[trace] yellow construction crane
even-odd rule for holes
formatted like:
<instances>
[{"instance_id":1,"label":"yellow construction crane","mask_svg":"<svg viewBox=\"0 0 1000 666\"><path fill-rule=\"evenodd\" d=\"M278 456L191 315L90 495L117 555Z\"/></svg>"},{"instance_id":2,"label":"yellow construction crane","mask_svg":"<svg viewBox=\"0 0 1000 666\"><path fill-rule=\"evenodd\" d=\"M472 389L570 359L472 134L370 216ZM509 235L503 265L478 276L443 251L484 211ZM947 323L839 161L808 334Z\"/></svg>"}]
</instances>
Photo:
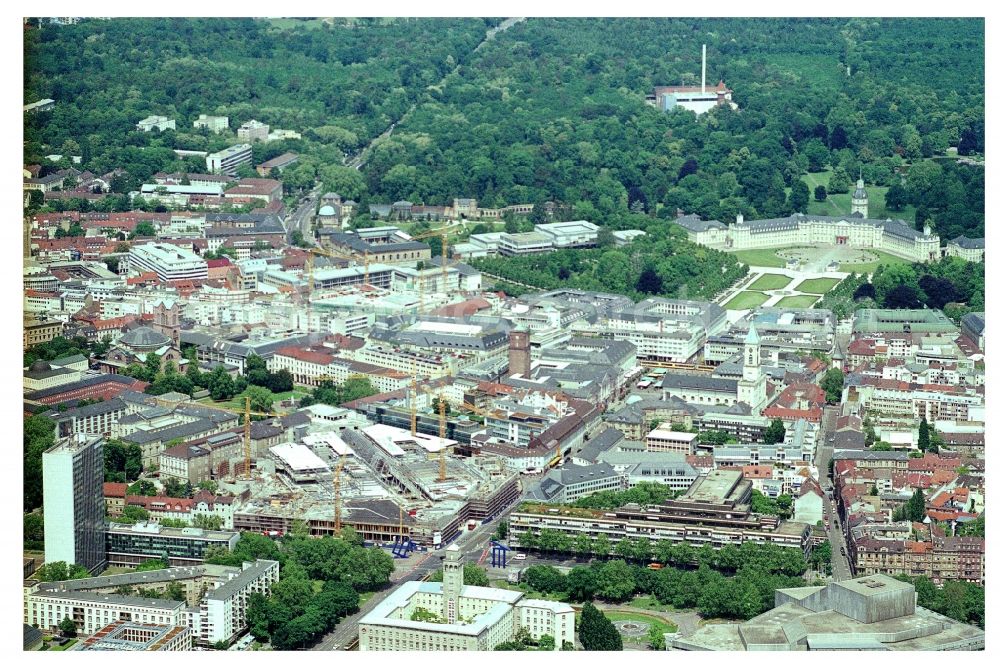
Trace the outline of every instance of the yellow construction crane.
<instances>
[{"instance_id":1,"label":"yellow construction crane","mask_svg":"<svg viewBox=\"0 0 1000 666\"><path fill-rule=\"evenodd\" d=\"M243 439L244 465L244 478L248 481L251 477L251 445L250 430L251 416L263 416L280 417L287 416L289 413L279 412L268 412L252 411L250 408L250 398L244 395L244 409L240 410L225 407L215 406L210 406L210 408L237 414L244 415L244 435ZM177 404L154 397L154 401L158 404L173 406Z\"/></svg>"},{"instance_id":2,"label":"yellow construction crane","mask_svg":"<svg viewBox=\"0 0 1000 666\"><path fill-rule=\"evenodd\" d=\"M341 456L334 473L333 481L334 483L334 528L335 536L340 536L342 528L341 501L340 489L341 487L341 474L346 460L346 456Z\"/></svg>"},{"instance_id":3,"label":"yellow construction crane","mask_svg":"<svg viewBox=\"0 0 1000 666\"><path fill-rule=\"evenodd\" d=\"M412 236L413 240L423 239L433 237L440 237L442 242L441 265L441 290L447 293L447 271L448 243L449 235L463 230L459 227L455 226L449 226L430 230L426 232ZM423 307L423 276L418 279L420 291L420 300L419 309L422 314Z\"/></svg>"},{"instance_id":4,"label":"yellow construction crane","mask_svg":"<svg viewBox=\"0 0 1000 666\"><path fill-rule=\"evenodd\" d=\"M306 299L307 311L307 333L311 331L311 300L314 287L314 255L318 255L331 258L345 259L357 261L357 257L353 255L336 252L321 248L311 247L307 248L308 254L306 259L308 280ZM368 254L366 250L364 257L364 284L369 285L369 263Z\"/></svg>"}]
</instances>

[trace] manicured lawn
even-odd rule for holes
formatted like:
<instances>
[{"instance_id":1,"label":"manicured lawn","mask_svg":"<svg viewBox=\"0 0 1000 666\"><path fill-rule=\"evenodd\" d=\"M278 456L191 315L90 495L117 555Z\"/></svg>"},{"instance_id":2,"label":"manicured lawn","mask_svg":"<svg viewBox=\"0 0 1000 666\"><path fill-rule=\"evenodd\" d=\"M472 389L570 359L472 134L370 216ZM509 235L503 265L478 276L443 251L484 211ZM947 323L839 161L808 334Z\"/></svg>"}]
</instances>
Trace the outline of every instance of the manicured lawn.
<instances>
[{"instance_id":1,"label":"manicured lawn","mask_svg":"<svg viewBox=\"0 0 1000 666\"><path fill-rule=\"evenodd\" d=\"M649 625L650 629L659 627L665 633L676 633L678 627L671 622L665 619L641 613L637 613L605 610L604 614L611 622L622 621L630 621L641 622ZM627 638L623 636L623 640L630 640L637 643L641 643L646 641L648 637L636 638Z\"/></svg>"},{"instance_id":2,"label":"manicured lawn","mask_svg":"<svg viewBox=\"0 0 1000 666\"><path fill-rule=\"evenodd\" d=\"M359 606L362 606L375 595L376 591L368 591L359 594Z\"/></svg>"},{"instance_id":3,"label":"manicured lawn","mask_svg":"<svg viewBox=\"0 0 1000 666\"><path fill-rule=\"evenodd\" d=\"M753 250L745 250L733 252L741 262L752 266L785 268L785 260L777 256L774 249L755 249Z\"/></svg>"},{"instance_id":4,"label":"manicured lawn","mask_svg":"<svg viewBox=\"0 0 1000 666\"><path fill-rule=\"evenodd\" d=\"M816 278L802 281L795 289L798 291L808 294L825 294L836 286L841 281L836 278Z\"/></svg>"},{"instance_id":5,"label":"manicured lawn","mask_svg":"<svg viewBox=\"0 0 1000 666\"><path fill-rule=\"evenodd\" d=\"M789 296L782 299L776 304L776 307L795 308L806 308L810 307L818 300L818 296L803 295L798 296Z\"/></svg>"},{"instance_id":6,"label":"manicured lawn","mask_svg":"<svg viewBox=\"0 0 1000 666\"><path fill-rule=\"evenodd\" d=\"M766 294L759 292L745 291L738 294L727 302L723 307L730 310L740 310L751 309L760 305L767 301L770 297Z\"/></svg>"},{"instance_id":7,"label":"manicured lawn","mask_svg":"<svg viewBox=\"0 0 1000 666\"><path fill-rule=\"evenodd\" d=\"M770 290L781 289L788 285L792 280L792 278L779 274L773 274L767 273L762 275L746 289L758 291L766 291Z\"/></svg>"},{"instance_id":8,"label":"manicured lawn","mask_svg":"<svg viewBox=\"0 0 1000 666\"><path fill-rule=\"evenodd\" d=\"M913 263L904 259L878 250L866 249L865 252L872 252L879 255L879 260L874 262L860 263L842 263L839 267L839 271L849 273L873 273L879 265L885 265L906 264Z\"/></svg>"}]
</instances>

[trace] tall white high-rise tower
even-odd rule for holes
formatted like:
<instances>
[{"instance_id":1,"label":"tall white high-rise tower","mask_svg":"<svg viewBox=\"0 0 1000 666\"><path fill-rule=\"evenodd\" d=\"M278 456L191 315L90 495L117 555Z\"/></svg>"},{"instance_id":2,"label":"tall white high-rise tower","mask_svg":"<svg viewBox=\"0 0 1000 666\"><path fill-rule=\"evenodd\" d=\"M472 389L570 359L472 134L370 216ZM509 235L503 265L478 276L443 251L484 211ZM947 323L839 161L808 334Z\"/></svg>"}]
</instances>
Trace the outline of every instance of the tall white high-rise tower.
<instances>
[{"instance_id":1,"label":"tall white high-rise tower","mask_svg":"<svg viewBox=\"0 0 1000 666\"><path fill-rule=\"evenodd\" d=\"M457 544L453 544L446 549L443 565L443 577L442 590L444 598L444 608L446 620L450 624L456 623L458 619L459 603L464 580L464 568L462 562L462 554Z\"/></svg>"}]
</instances>

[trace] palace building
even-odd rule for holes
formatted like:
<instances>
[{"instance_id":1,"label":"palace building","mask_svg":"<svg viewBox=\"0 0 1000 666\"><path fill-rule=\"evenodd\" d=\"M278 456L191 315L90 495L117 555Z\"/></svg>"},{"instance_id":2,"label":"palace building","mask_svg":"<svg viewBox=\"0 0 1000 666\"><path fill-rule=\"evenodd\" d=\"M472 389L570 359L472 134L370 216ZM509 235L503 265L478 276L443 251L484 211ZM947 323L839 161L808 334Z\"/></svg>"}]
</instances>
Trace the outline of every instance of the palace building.
<instances>
[{"instance_id":1,"label":"palace building","mask_svg":"<svg viewBox=\"0 0 1000 666\"><path fill-rule=\"evenodd\" d=\"M727 225L717 221L702 220L696 215L683 215L674 221L688 233L689 241L716 249L728 251L799 246L834 245L879 250L915 262L938 261L942 256L940 237L932 232L928 224L919 232L904 221L891 219L879 220L868 219L868 194L864 187L864 181L859 179L852 197L852 213L845 216L824 216L796 213L784 218L745 220L739 214L735 223Z\"/></svg>"}]
</instances>

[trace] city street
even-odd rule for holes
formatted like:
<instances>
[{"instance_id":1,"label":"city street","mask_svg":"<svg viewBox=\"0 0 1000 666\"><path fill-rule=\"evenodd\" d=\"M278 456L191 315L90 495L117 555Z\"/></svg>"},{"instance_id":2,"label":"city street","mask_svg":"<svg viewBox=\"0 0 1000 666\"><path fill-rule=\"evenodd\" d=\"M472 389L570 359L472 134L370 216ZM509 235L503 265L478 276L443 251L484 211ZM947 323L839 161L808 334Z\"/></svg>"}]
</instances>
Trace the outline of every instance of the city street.
<instances>
[{"instance_id":1,"label":"city street","mask_svg":"<svg viewBox=\"0 0 1000 666\"><path fill-rule=\"evenodd\" d=\"M284 221L287 238L291 242L291 234L295 231L300 231L306 239L310 239L310 223L315 212L317 199L320 195L321 184L317 184L300 203L296 209L286 216Z\"/></svg>"},{"instance_id":2,"label":"city street","mask_svg":"<svg viewBox=\"0 0 1000 666\"><path fill-rule=\"evenodd\" d=\"M830 498L833 488L832 479L827 476L828 462L833 454L832 439L836 426L839 409L835 406L825 406L818 442L816 463L820 476L820 484L824 491L824 517L828 526L827 530L831 548L831 555L834 580L844 580L852 577L851 571L847 557L841 554L841 548L846 548L846 541L837 511L835 502Z\"/></svg>"}]
</instances>

